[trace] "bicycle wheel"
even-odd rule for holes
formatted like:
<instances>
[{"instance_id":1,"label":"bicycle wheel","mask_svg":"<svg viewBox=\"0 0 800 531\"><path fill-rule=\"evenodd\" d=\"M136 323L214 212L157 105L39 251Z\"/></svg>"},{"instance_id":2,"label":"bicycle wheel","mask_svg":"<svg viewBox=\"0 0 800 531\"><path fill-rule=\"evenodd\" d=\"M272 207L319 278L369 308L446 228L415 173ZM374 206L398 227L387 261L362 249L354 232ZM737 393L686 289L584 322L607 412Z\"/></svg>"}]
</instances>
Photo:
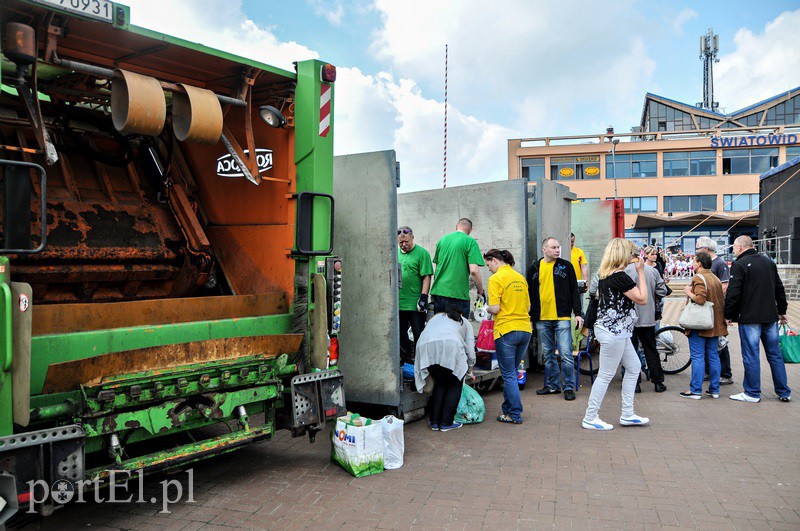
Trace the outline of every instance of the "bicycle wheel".
<instances>
[{"instance_id":1,"label":"bicycle wheel","mask_svg":"<svg viewBox=\"0 0 800 531\"><path fill-rule=\"evenodd\" d=\"M677 326L668 326L659 329L656 334L656 345L664 374L676 374L681 372L691 365L691 357L688 339L684 333L684 328Z\"/></svg>"}]
</instances>

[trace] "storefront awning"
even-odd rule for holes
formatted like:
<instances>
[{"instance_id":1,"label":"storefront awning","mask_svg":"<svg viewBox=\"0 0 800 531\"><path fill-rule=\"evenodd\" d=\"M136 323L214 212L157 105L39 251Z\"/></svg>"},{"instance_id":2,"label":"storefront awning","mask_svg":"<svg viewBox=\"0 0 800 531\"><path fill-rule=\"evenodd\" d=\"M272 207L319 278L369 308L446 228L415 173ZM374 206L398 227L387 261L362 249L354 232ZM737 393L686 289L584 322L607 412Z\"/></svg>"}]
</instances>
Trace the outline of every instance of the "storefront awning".
<instances>
[{"instance_id":1,"label":"storefront awning","mask_svg":"<svg viewBox=\"0 0 800 531\"><path fill-rule=\"evenodd\" d=\"M660 214L637 214L632 228L637 229L647 229L660 227L681 226L693 226L703 221L703 225L710 226L719 226L728 227L735 223L739 226L757 226L759 219L759 212L745 212L743 213L733 213L729 214L723 213L708 214L700 213L691 213L672 215L672 216Z\"/></svg>"}]
</instances>

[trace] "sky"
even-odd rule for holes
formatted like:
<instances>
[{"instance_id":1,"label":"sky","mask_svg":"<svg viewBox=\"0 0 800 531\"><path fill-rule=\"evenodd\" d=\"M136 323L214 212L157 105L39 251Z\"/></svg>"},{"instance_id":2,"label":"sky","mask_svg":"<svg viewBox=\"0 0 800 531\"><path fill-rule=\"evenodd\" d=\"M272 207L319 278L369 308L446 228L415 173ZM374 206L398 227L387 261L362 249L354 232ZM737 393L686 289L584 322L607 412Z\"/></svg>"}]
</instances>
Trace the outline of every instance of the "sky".
<instances>
[{"instance_id":1,"label":"sky","mask_svg":"<svg viewBox=\"0 0 800 531\"><path fill-rule=\"evenodd\" d=\"M714 65L715 98L725 114L800 85L800 0L654 1L538 0L292 0L121 0L131 6L131 23L291 70L293 61L315 58L337 65L334 110L334 149L336 155L394 149L401 167L401 193L441 187L443 179L445 45L448 49L447 88L447 183L448 187L508 178L508 139L603 133L609 125L622 134L639 124L646 92L691 104L702 100L703 69L699 56L699 37L712 28L719 37L719 62Z\"/></svg>"}]
</instances>

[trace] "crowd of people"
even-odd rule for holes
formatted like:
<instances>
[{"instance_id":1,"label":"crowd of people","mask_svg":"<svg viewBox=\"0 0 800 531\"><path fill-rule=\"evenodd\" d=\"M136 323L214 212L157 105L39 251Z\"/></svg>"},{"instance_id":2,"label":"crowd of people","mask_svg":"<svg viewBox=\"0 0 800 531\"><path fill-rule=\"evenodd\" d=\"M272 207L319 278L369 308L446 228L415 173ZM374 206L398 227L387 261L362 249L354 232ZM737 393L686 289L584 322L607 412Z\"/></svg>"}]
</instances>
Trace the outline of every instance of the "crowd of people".
<instances>
[{"instance_id":1,"label":"crowd of people","mask_svg":"<svg viewBox=\"0 0 800 531\"><path fill-rule=\"evenodd\" d=\"M536 395L563 395L565 400L576 400L573 354L574 332L591 329L600 346L598 375L593 384L581 426L590 430L613 430L613 425L600 419L602 403L612 377L623 367L620 426L645 426L650 420L634 411L634 397L640 386L642 361L646 363L655 393L667 391L654 337L665 298L668 294L669 263L661 250L651 245L639 250L630 241L616 237L607 244L597 273L590 279L587 258L571 236L570 260L561 258L561 245L555 237L544 238L540 258L529 265L524 276L513 269L516 260L508 250L492 249L481 255L477 242L471 237L472 221L462 217L452 232L437 242L433 260L426 250L414 244L413 230L406 225L398 229L399 260L403 268L400 296L400 331L404 361L414 362L415 384L420 393L432 379L429 426L432 430L447 431L462 427L454 418L465 378L473 378L476 359L473 330L470 321L470 282L474 283L478 297L494 320L494 337L497 359L503 382L504 401L496 420L516 425L523 422L523 407L516 373L535 331L544 357L546 382ZM699 238L691 262L691 281L684 290L689 307L685 326L691 353L691 385L678 395L690 399L719 398L720 386L733 383L727 341L721 341L733 321L738 324L744 370L743 392L729 396L735 401L756 403L761 400L759 342L763 343L778 400L789 403L791 394L778 341L778 325L786 322L787 300L774 261L756 252L749 236L739 236L732 247L737 259L728 271L728 264L716 255L716 243L709 238ZM491 273L484 291L480 267L486 265ZM425 324L425 310L433 310L433 317ZM585 313L583 295L587 290L590 298Z\"/></svg>"}]
</instances>

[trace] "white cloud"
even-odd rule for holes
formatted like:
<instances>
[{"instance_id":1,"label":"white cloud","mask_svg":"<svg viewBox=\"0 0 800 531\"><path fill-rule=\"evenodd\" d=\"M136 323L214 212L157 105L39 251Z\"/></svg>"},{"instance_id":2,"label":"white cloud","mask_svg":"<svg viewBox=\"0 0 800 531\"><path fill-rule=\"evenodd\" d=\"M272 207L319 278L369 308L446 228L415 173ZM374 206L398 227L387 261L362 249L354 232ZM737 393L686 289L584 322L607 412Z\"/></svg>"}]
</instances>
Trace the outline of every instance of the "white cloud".
<instances>
[{"instance_id":1,"label":"white cloud","mask_svg":"<svg viewBox=\"0 0 800 531\"><path fill-rule=\"evenodd\" d=\"M260 26L243 14L240 0L125 0L126 4L131 6L131 18L133 24L259 61L294 72L293 61L320 57L318 53L294 42L280 42L268 27Z\"/></svg>"},{"instance_id":2,"label":"white cloud","mask_svg":"<svg viewBox=\"0 0 800 531\"><path fill-rule=\"evenodd\" d=\"M715 68L715 96L727 113L731 112L800 85L800 54L797 50L798 46L798 29L800 29L800 10L783 13L767 24L762 33L755 33L747 28L740 29L734 37L735 51L721 55L719 64Z\"/></svg>"},{"instance_id":3,"label":"white cloud","mask_svg":"<svg viewBox=\"0 0 800 531\"><path fill-rule=\"evenodd\" d=\"M329 23L335 26L340 26L343 20L345 12L344 6L340 0L308 0L308 2L311 6L316 14L323 17L328 20Z\"/></svg>"},{"instance_id":4,"label":"white cloud","mask_svg":"<svg viewBox=\"0 0 800 531\"><path fill-rule=\"evenodd\" d=\"M690 8L683 8L674 18L671 23L672 28L675 33L682 34L684 25L691 20L699 16L697 12Z\"/></svg>"}]
</instances>

